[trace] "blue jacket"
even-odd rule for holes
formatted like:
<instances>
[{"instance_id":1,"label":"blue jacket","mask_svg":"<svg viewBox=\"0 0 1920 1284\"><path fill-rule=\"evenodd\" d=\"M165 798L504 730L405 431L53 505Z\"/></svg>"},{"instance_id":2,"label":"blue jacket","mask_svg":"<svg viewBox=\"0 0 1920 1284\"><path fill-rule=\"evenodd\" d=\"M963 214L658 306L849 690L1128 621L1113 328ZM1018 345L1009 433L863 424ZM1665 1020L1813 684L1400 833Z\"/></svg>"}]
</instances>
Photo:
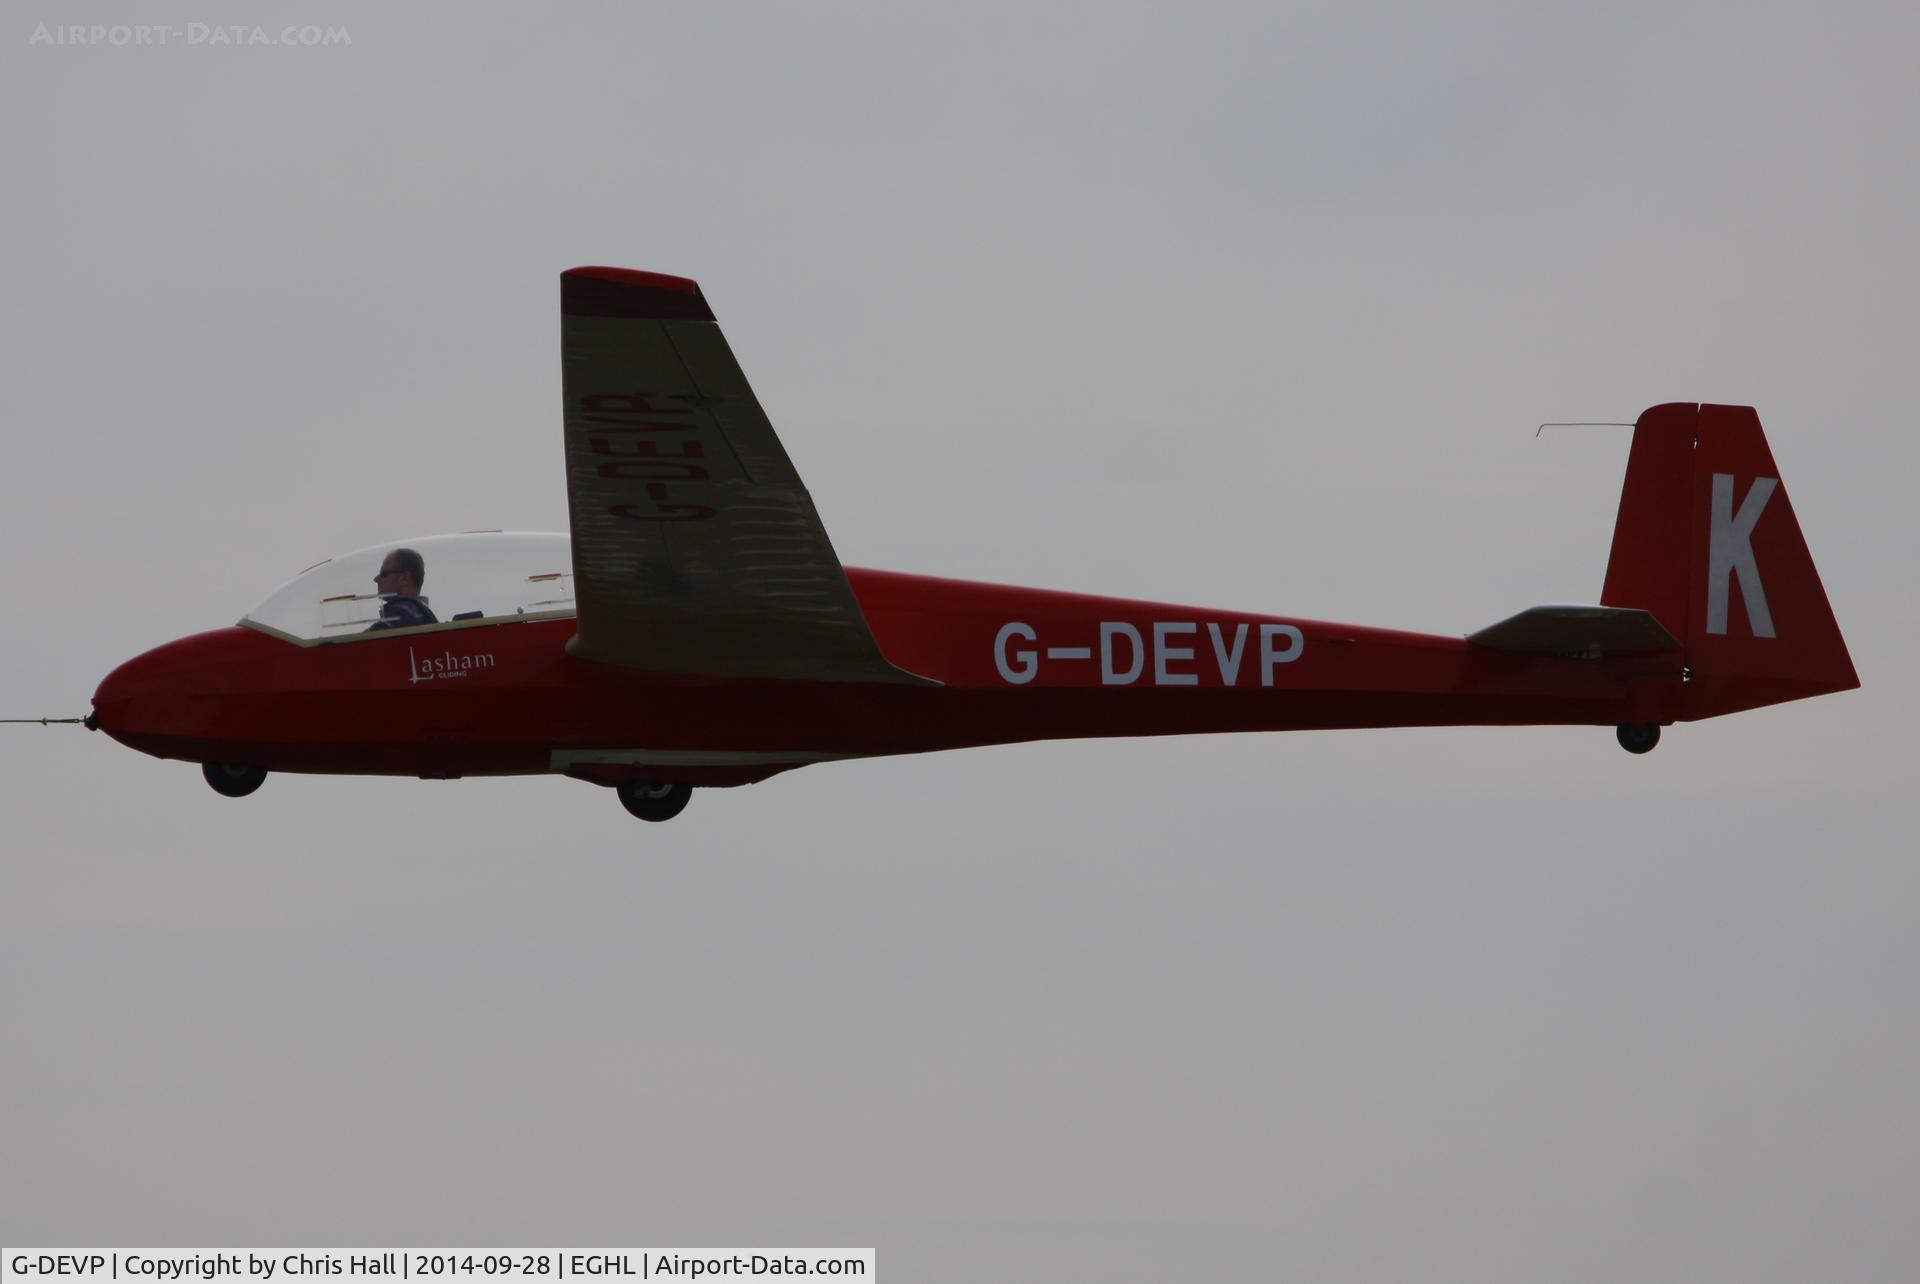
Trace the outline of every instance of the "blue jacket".
<instances>
[{"instance_id":1,"label":"blue jacket","mask_svg":"<svg viewBox=\"0 0 1920 1284\"><path fill-rule=\"evenodd\" d=\"M398 596L383 599L381 618L365 631L376 631L408 628L439 622L428 606L426 597L409 597Z\"/></svg>"}]
</instances>

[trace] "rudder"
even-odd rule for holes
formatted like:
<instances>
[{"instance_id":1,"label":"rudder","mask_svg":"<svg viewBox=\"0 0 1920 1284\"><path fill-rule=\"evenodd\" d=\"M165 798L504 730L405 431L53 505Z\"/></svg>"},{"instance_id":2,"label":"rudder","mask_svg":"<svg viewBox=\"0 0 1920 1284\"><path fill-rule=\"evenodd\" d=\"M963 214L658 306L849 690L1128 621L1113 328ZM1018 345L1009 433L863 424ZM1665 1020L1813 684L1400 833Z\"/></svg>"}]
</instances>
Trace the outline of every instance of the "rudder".
<instances>
[{"instance_id":1,"label":"rudder","mask_svg":"<svg viewBox=\"0 0 1920 1284\"><path fill-rule=\"evenodd\" d=\"M1689 674L1681 704L1683 721L1858 687L1858 679L1753 407L1670 402L1650 409L1637 421L1602 598L1603 605L1646 608L1685 645Z\"/></svg>"}]
</instances>

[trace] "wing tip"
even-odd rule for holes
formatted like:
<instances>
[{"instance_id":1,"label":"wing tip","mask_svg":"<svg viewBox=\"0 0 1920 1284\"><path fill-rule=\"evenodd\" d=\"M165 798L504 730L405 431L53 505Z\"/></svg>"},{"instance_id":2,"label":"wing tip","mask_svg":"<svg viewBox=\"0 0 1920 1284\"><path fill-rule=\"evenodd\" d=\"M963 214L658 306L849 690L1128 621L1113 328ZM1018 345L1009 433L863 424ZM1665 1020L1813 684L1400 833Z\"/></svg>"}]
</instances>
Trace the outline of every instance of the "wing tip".
<instances>
[{"instance_id":1,"label":"wing tip","mask_svg":"<svg viewBox=\"0 0 1920 1284\"><path fill-rule=\"evenodd\" d=\"M697 282L687 278L661 273L605 266L581 266L566 270L562 276L615 282L650 289L663 289L688 294L699 294Z\"/></svg>"},{"instance_id":2,"label":"wing tip","mask_svg":"<svg viewBox=\"0 0 1920 1284\"><path fill-rule=\"evenodd\" d=\"M603 266L583 266L569 269L561 274L563 314L669 320L716 320L696 281L667 274Z\"/></svg>"}]
</instances>

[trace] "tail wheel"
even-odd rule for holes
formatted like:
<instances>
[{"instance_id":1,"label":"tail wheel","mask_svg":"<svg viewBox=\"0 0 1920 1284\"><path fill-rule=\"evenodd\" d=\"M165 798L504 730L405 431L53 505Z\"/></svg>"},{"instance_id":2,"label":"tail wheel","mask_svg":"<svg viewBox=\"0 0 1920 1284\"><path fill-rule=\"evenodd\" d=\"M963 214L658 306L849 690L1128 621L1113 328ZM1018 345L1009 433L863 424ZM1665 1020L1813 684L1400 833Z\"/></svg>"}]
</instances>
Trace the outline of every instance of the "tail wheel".
<instances>
[{"instance_id":1,"label":"tail wheel","mask_svg":"<svg viewBox=\"0 0 1920 1284\"><path fill-rule=\"evenodd\" d=\"M686 784L657 782L625 782L615 787L622 805L633 815L643 820L654 822L666 821L680 814L690 800L692 787Z\"/></svg>"},{"instance_id":2,"label":"tail wheel","mask_svg":"<svg viewBox=\"0 0 1920 1284\"><path fill-rule=\"evenodd\" d=\"M1650 751L1658 744L1661 734L1661 727L1653 722L1642 724L1620 724L1617 728L1617 739L1621 747L1630 753L1644 754Z\"/></svg>"},{"instance_id":3,"label":"tail wheel","mask_svg":"<svg viewBox=\"0 0 1920 1284\"><path fill-rule=\"evenodd\" d=\"M246 796L257 790L267 777L266 768L214 763L205 763L202 768L204 778L215 791L226 797L237 798Z\"/></svg>"}]
</instances>

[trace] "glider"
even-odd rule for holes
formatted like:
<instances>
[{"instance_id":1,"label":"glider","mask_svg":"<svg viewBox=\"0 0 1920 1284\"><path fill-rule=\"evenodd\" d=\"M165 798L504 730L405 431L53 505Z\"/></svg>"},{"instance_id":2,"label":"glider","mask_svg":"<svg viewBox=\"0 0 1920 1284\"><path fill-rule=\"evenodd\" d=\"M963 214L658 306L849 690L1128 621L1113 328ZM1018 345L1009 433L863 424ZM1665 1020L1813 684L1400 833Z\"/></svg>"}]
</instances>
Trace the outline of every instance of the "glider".
<instances>
[{"instance_id":1,"label":"glider","mask_svg":"<svg viewBox=\"0 0 1920 1284\"><path fill-rule=\"evenodd\" d=\"M1638 418L1600 602L1533 607L1461 638L842 567L814 505L693 280L623 269L583 266L561 275L565 455L571 531L563 535L486 532L392 540L309 567L231 626L172 641L120 665L99 685L87 725L149 755L198 762L215 791L244 797L274 771L428 777L558 773L614 789L629 812L655 822L679 814L694 787L742 786L808 763L1047 739L1396 726L1561 724L1613 726L1623 748L1644 754L1668 725L1856 687L1859 683L1754 410L1740 406L1682 403L1653 406Z\"/></svg>"}]
</instances>

